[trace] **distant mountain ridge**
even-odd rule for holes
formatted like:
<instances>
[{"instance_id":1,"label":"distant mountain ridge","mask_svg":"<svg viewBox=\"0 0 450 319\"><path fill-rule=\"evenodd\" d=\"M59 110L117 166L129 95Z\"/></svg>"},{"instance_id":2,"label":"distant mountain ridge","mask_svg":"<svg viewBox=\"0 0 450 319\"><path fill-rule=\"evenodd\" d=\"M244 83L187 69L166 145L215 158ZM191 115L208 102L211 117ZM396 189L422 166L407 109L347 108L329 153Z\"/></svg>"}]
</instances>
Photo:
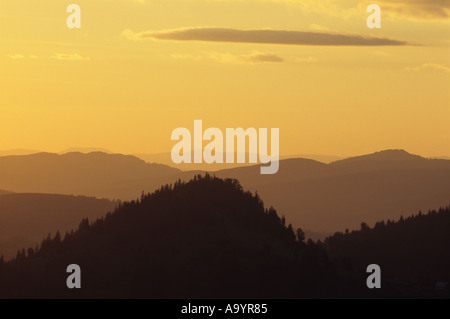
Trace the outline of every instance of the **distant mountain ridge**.
<instances>
[{"instance_id":1,"label":"distant mountain ridge","mask_svg":"<svg viewBox=\"0 0 450 319\"><path fill-rule=\"evenodd\" d=\"M255 165L256 164L242 163L223 163L219 164L215 163L210 164L204 163L193 163L185 164L187 163L173 164L170 153L145 154L139 153L141 154L132 154L135 156L149 163L158 163L163 164L179 169L183 171L193 171L191 170L200 171L208 171L210 172L241 167L246 167ZM297 154L299 155L280 156L280 160L283 160L295 158L309 159L324 163L330 163L338 160L343 159L343 157L328 155L306 154ZM248 161L249 154L245 152L245 157ZM225 162L225 154L218 153L221 154ZM193 157L193 152L191 152L191 157ZM237 156L236 154L233 155Z\"/></svg>"},{"instance_id":2,"label":"distant mountain ridge","mask_svg":"<svg viewBox=\"0 0 450 319\"><path fill-rule=\"evenodd\" d=\"M83 153L87 154L89 153L100 152L108 154L113 154L113 152L103 148L83 147L72 147L59 152L58 154L77 153Z\"/></svg>"},{"instance_id":3,"label":"distant mountain ridge","mask_svg":"<svg viewBox=\"0 0 450 319\"><path fill-rule=\"evenodd\" d=\"M346 228L357 229L362 221L373 223L380 219L397 218L405 212L434 209L448 205L450 201L450 160L427 159L399 150L388 150L363 156L350 158L326 164L310 160L294 159L280 161L280 168L278 174L265 176L258 174L258 166L227 170L216 172L216 176L236 178L249 190L258 192L264 199L266 204L276 207L280 214L284 215L295 225L302 225L307 229L324 232L332 232Z\"/></svg>"},{"instance_id":4,"label":"distant mountain ridge","mask_svg":"<svg viewBox=\"0 0 450 319\"><path fill-rule=\"evenodd\" d=\"M96 219L102 217L108 212L114 209L117 203L107 200L102 200L81 196L77 196L46 194L8 194L0 196L0 255L8 259L16 256L18 250L27 247L34 247L41 244L42 239L50 233L54 236L58 230L63 234L78 227L80 221L84 218Z\"/></svg>"},{"instance_id":5,"label":"distant mountain ridge","mask_svg":"<svg viewBox=\"0 0 450 319\"><path fill-rule=\"evenodd\" d=\"M154 189L170 180L175 180L181 171L161 164L149 164L133 156L117 154L108 154L97 152L86 154L76 152L59 155L51 153L43 153L21 156L12 156L0 157L0 189L10 189L16 192L70 194L103 197L114 199L130 199L138 196L144 189Z\"/></svg>"},{"instance_id":6,"label":"distant mountain ridge","mask_svg":"<svg viewBox=\"0 0 450 319\"><path fill-rule=\"evenodd\" d=\"M388 150L372 154L349 158L326 164L309 159L296 158L281 160L279 172L274 175L261 175L257 165L215 171L214 175L223 178L237 178L246 189L258 192L268 205L276 207L281 215L285 215L294 225L302 225L307 230L314 233L330 233L347 228L356 229L363 220L372 223L381 219L398 218L400 214L413 211L434 209L450 204L450 160L428 159L399 150ZM53 193L82 195L113 199L129 200L137 198L142 191L151 191L164 184L173 183L179 179L188 181L199 171L183 171L161 164L150 164L133 156L95 152L86 154L80 153L70 153L62 155L43 153L25 156L0 157L0 188L17 192Z\"/></svg>"}]
</instances>

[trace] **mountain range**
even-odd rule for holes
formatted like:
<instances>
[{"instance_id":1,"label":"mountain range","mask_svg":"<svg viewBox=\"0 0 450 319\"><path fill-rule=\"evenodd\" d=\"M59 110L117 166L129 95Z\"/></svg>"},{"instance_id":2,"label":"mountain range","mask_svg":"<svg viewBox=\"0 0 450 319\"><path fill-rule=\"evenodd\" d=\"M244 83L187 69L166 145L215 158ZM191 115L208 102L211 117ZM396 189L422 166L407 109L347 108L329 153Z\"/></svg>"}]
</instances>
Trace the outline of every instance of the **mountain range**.
<instances>
[{"instance_id":1,"label":"mountain range","mask_svg":"<svg viewBox=\"0 0 450 319\"><path fill-rule=\"evenodd\" d=\"M14 259L6 262L0 257L0 298L262 298L410 298L448 298L450 291L444 285L448 280L450 260L448 255L449 237L450 207L393 222L378 222L373 229L362 223L360 231L338 233L324 242L305 241L303 230L294 228L272 208L266 208L259 196L244 190L236 179L222 179L206 174L196 176L188 182L179 181L162 187L150 194L142 194L139 199L119 204L114 211L92 223L82 218L77 230L62 236L58 233L44 239L39 247L21 250ZM367 289L366 266L375 262L382 266L382 289ZM67 266L73 264L81 266L81 289L67 289Z\"/></svg>"},{"instance_id":2,"label":"mountain range","mask_svg":"<svg viewBox=\"0 0 450 319\"><path fill-rule=\"evenodd\" d=\"M16 256L17 251L27 247L34 247L41 244L42 240L47 237L50 232L53 237L59 231L63 237L65 233L76 229L82 219L88 217L93 220L103 217L107 213L113 210L118 203L103 199L99 199L82 196L77 196L46 194L5 194L0 196L0 256L4 256L7 260Z\"/></svg>"},{"instance_id":3,"label":"mountain range","mask_svg":"<svg viewBox=\"0 0 450 319\"><path fill-rule=\"evenodd\" d=\"M273 175L259 175L259 165L221 170L213 172L217 177L238 179L245 189L258 193L264 200L266 205L276 207L279 213L296 226L301 225L306 231L323 232L321 236L338 231L357 229L362 221L372 224L381 219L397 219L403 214L408 214L412 211L435 209L450 204L450 160L428 159L399 150L388 150L372 154L344 159L327 164L308 159L296 158L281 160L279 172ZM142 191L149 192L164 184L173 183L179 179L188 180L200 171L183 171L161 164L151 164L130 155L110 154L96 152L88 154L76 153L59 154L43 153L30 155L0 157L0 189L24 193L56 193L70 195L94 196L100 198L127 200L136 199Z\"/></svg>"}]
</instances>

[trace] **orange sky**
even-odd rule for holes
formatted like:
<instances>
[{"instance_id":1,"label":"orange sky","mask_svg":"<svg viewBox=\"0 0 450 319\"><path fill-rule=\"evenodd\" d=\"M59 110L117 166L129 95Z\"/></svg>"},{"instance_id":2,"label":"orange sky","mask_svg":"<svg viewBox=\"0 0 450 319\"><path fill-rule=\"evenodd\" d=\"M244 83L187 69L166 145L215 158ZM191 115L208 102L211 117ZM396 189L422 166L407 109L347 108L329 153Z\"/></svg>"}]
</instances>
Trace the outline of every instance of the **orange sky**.
<instances>
[{"instance_id":1,"label":"orange sky","mask_svg":"<svg viewBox=\"0 0 450 319\"><path fill-rule=\"evenodd\" d=\"M170 139L171 131L179 126L193 129L193 119L202 119L204 127L279 127L281 155L308 153L346 155L353 155L399 147L424 156L450 156L450 42L449 3L435 0L378 1L382 9L382 29L368 29L366 7L372 1L334 0L315 1L273 0L74 0L82 9L82 26L80 30L66 28L68 2L57 0L25 1L1 0L0 6L0 149L25 148L57 152L72 146L101 147L123 153L152 153L169 152L174 144ZM289 31L301 31L299 38L320 32L332 39L337 35L375 37L399 41L407 44L381 46L278 44L269 43L223 42L212 28L221 28L240 36L250 29L264 33L266 29L276 30L279 40ZM180 39L179 32L189 33L198 28L212 32L213 41L202 36L192 40ZM167 34L170 39L157 38L160 33Z\"/></svg>"}]
</instances>

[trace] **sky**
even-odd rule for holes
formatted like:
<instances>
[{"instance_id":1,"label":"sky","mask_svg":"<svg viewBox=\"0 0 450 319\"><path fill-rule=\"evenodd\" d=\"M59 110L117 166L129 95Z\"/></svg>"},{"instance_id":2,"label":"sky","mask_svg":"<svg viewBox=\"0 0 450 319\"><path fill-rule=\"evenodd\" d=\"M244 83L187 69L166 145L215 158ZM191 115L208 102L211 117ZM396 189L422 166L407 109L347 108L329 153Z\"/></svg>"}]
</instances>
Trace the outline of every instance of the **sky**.
<instances>
[{"instance_id":1,"label":"sky","mask_svg":"<svg viewBox=\"0 0 450 319\"><path fill-rule=\"evenodd\" d=\"M169 153L175 142L169 139L174 128L185 127L193 131L194 119L203 120L203 127L234 128L280 128L280 155L301 154L331 154L341 156L359 155L386 149L402 149L424 156L450 156L450 0L382 0L374 1L328 0L75 0L68 1L53 0L1 0L0 5L0 149L29 149L56 152L72 147L99 147L122 153ZM381 29L368 29L366 7L373 2L381 6ZM81 29L68 29L66 8L72 2L81 7Z\"/></svg>"}]
</instances>

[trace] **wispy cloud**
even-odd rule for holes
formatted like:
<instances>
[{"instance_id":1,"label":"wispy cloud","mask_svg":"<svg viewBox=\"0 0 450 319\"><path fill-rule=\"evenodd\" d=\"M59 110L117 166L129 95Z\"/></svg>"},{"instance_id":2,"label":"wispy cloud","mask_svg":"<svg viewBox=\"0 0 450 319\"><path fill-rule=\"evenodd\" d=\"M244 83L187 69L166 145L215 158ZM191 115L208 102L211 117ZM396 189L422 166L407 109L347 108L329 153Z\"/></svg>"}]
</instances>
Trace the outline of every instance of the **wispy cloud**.
<instances>
[{"instance_id":1,"label":"wispy cloud","mask_svg":"<svg viewBox=\"0 0 450 319\"><path fill-rule=\"evenodd\" d=\"M295 62L310 63L314 63L320 61L315 57L305 57L307 58L301 57L297 57L293 58L294 63Z\"/></svg>"},{"instance_id":2,"label":"wispy cloud","mask_svg":"<svg viewBox=\"0 0 450 319\"><path fill-rule=\"evenodd\" d=\"M431 19L446 19L450 17L450 0L377 0L383 9L393 12L398 15L411 16L422 18Z\"/></svg>"},{"instance_id":3,"label":"wispy cloud","mask_svg":"<svg viewBox=\"0 0 450 319\"><path fill-rule=\"evenodd\" d=\"M7 54L6 56L12 59L21 59L25 58L25 56L21 54Z\"/></svg>"},{"instance_id":4,"label":"wispy cloud","mask_svg":"<svg viewBox=\"0 0 450 319\"><path fill-rule=\"evenodd\" d=\"M450 17L450 1L446 0L378 0L373 3L379 4L383 11L402 17L411 17L423 19L446 19ZM365 9L370 2L363 2L359 0L301 0L255 0L262 2L272 2L283 3L295 7L304 12L312 12L345 18L358 15L366 15ZM245 1L243 0L209 0L212 1Z\"/></svg>"},{"instance_id":5,"label":"wispy cloud","mask_svg":"<svg viewBox=\"0 0 450 319\"><path fill-rule=\"evenodd\" d=\"M90 60L90 58L88 57L84 57L80 55L77 53L56 53L50 56L42 56L32 55L14 54L10 54L4 55L12 59L47 59L66 60L70 60L74 61L81 60Z\"/></svg>"},{"instance_id":6,"label":"wispy cloud","mask_svg":"<svg viewBox=\"0 0 450 319\"><path fill-rule=\"evenodd\" d=\"M59 60L70 60L74 61L81 60L87 60L91 59L88 57L84 57L76 53L55 53L51 58Z\"/></svg>"},{"instance_id":7,"label":"wispy cloud","mask_svg":"<svg viewBox=\"0 0 450 319\"><path fill-rule=\"evenodd\" d=\"M238 54L215 52L206 53L198 55L182 54L171 54L170 57L176 59L189 60L193 60L197 61L202 60L213 60L221 63L240 64L249 64L272 63L315 63L319 61L319 59L311 56L307 57L289 57L285 58L276 54L272 53L265 53L257 51L247 54Z\"/></svg>"},{"instance_id":8,"label":"wispy cloud","mask_svg":"<svg viewBox=\"0 0 450 319\"><path fill-rule=\"evenodd\" d=\"M264 29L240 29L207 27L200 27L196 28L185 28L169 30L155 31L147 31L139 33L134 33L128 29L122 33L128 38L135 40L148 38L158 40L193 41L216 42L249 43L268 44L297 45L326 46L398 46L409 45L406 41L397 40L388 38L362 36L364 35L320 32L299 31Z\"/></svg>"},{"instance_id":9,"label":"wispy cloud","mask_svg":"<svg viewBox=\"0 0 450 319\"><path fill-rule=\"evenodd\" d=\"M419 71L425 69L431 69L440 70L445 72L450 73L450 66L445 64L431 63L425 63L420 66L414 67L407 67L406 70L411 71Z\"/></svg>"},{"instance_id":10,"label":"wispy cloud","mask_svg":"<svg viewBox=\"0 0 450 319\"><path fill-rule=\"evenodd\" d=\"M222 63L248 63L252 64L272 62L284 62L283 58L275 54L269 53L254 52L247 55L237 55L226 53L213 53L209 56L213 59L218 61Z\"/></svg>"},{"instance_id":11,"label":"wispy cloud","mask_svg":"<svg viewBox=\"0 0 450 319\"><path fill-rule=\"evenodd\" d=\"M204 56L199 55L181 54L171 54L170 56L175 59L190 60L199 60L204 59Z\"/></svg>"}]
</instances>

